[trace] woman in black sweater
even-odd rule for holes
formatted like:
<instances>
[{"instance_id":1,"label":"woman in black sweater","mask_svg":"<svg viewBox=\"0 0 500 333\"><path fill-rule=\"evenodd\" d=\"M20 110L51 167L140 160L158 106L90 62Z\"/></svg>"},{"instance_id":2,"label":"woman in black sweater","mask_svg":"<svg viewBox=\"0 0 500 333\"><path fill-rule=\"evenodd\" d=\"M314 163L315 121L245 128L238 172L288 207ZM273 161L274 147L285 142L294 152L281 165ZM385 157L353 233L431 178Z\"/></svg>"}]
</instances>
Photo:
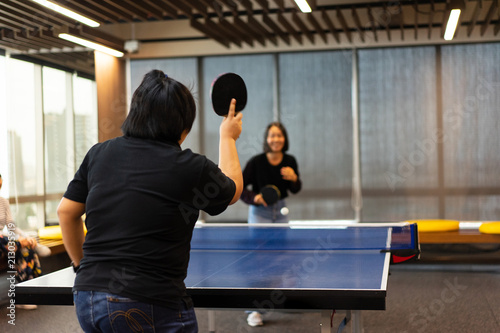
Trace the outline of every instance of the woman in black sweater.
<instances>
[{"instance_id":1,"label":"woman in black sweater","mask_svg":"<svg viewBox=\"0 0 500 333\"><path fill-rule=\"evenodd\" d=\"M241 199L246 203L250 205L248 219L248 223L287 223L288 219L285 199L288 195L288 191L295 194L301 190L301 181L299 175L298 166L295 158L291 155L285 153L289 147L289 142L287 132L282 123L274 122L267 126L264 138L264 152L253 157L249 160L243 172L244 187ZM280 200L276 203L272 205L268 205L260 193L261 189L267 185L274 185L279 189L280 195ZM248 188L250 184L251 189Z\"/></svg>"}]
</instances>

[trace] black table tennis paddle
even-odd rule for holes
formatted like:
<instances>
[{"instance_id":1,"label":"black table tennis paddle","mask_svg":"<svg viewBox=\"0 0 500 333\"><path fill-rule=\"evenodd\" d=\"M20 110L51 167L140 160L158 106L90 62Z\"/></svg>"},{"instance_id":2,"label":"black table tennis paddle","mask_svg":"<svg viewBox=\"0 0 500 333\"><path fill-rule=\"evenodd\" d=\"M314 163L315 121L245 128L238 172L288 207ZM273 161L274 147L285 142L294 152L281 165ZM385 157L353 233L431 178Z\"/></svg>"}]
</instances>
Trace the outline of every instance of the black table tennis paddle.
<instances>
[{"instance_id":1,"label":"black table tennis paddle","mask_svg":"<svg viewBox=\"0 0 500 333\"><path fill-rule=\"evenodd\" d=\"M211 86L211 98L214 111L220 116L225 116L228 114L230 103L232 98L236 99L236 103L235 112L242 111L246 105L247 101L247 89L244 80L238 75L234 73L225 73L218 76L213 82Z\"/></svg>"},{"instance_id":2,"label":"black table tennis paddle","mask_svg":"<svg viewBox=\"0 0 500 333\"><path fill-rule=\"evenodd\" d=\"M272 205L274 204L280 199L281 195L280 190L274 185L267 185L261 189L261 194L264 200L267 204L268 205Z\"/></svg>"}]
</instances>

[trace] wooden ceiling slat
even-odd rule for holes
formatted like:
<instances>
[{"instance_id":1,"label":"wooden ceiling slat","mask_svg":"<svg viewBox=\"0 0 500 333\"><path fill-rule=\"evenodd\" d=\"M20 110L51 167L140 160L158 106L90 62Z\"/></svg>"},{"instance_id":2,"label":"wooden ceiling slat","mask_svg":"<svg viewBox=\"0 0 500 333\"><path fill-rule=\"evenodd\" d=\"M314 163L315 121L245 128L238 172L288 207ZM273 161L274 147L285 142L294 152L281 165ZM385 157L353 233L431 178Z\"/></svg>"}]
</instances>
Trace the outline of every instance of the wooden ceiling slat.
<instances>
[{"instance_id":1,"label":"wooden ceiling slat","mask_svg":"<svg viewBox=\"0 0 500 333\"><path fill-rule=\"evenodd\" d=\"M182 0L183 3L190 6L201 14L203 17L207 18L209 15L207 10L207 6L202 4L197 1L193 0L187 1L189 0Z\"/></svg>"},{"instance_id":2,"label":"wooden ceiling slat","mask_svg":"<svg viewBox=\"0 0 500 333\"><path fill-rule=\"evenodd\" d=\"M470 37L475 26L476 26L477 20L479 16L480 10L480 6L479 2L477 2L475 7L470 23L467 29L467 36Z\"/></svg>"},{"instance_id":3,"label":"wooden ceiling slat","mask_svg":"<svg viewBox=\"0 0 500 333\"><path fill-rule=\"evenodd\" d=\"M322 18L323 20L326 24L330 32L333 36L337 43L340 43L340 40L338 34L336 30L337 30L327 13L323 8L322 13Z\"/></svg>"},{"instance_id":4,"label":"wooden ceiling slat","mask_svg":"<svg viewBox=\"0 0 500 333\"><path fill-rule=\"evenodd\" d=\"M2 30L1 35L1 39L14 45L18 45L31 49L39 50L41 47L38 46L26 41L22 40L16 39L15 32L11 30L3 29Z\"/></svg>"},{"instance_id":5,"label":"wooden ceiling slat","mask_svg":"<svg viewBox=\"0 0 500 333\"><path fill-rule=\"evenodd\" d=\"M8 13L3 14L3 19L8 22L14 25L20 27L18 28L22 30L25 29L29 29L38 28L38 26L34 24L31 23L33 22L26 22L26 20L17 18L15 15L12 15Z\"/></svg>"},{"instance_id":6,"label":"wooden ceiling slat","mask_svg":"<svg viewBox=\"0 0 500 333\"><path fill-rule=\"evenodd\" d=\"M415 40L418 40L418 1L414 1L414 37Z\"/></svg>"},{"instance_id":7,"label":"wooden ceiling slat","mask_svg":"<svg viewBox=\"0 0 500 333\"><path fill-rule=\"evenodd\" d=\"M327 37L324 31L324 30L314 16L313 13L309 13L307 14L306 15L308 20L313 26L316 30L316 31L320 36L326 45L327 42Z\"/></svg>"},{"instance_id":8,"label":"wooden ceiling slat","mask_svg":"<svg viewBox=\"0 0 500 333\"><path fill-rule=\"evenodd\" d=\"M253 37L253 39L263 46L265 46L265 38L263 37L251 27L248 23L242 20L237 16L233 16L233 21L235 25L241 27L247 31L247 33Z\"/></svg>"},{"instance_id":9,"label":"wooden ceiling slat","mask_svg":"<svg viewBox=\"0 0 500 333\"><path fill-rule=\"evenodd\" d=\"M375 23L375 19L374 19L372 11L371 6L369 6L367 7L368 11L368 16L370 21L373 34L375 42L376 41L378 41L377 31L376 30Z\"/></svg>"},{"instance_id":10,"label":"wooden ceiling slat","mask_svg":"<svg viewBox=\"0 0 500 333\"><path fill-rule=\"evenodd\" d=\"M94 75L94 65L93 61L89 63L82 64L78 61L72 60L71 54L64 56L58 56L57 58L53 57L53 54L46 54L40 53L32 54L28 53L27 55L33 58L65 67L71 68L75 70L89 74Z\"/></svg>"},{"instance_id":11,"label":"wooden ceiling slat","mask_svg":"<svg viewBox=\"0 0 500 333\"><path fill-rule=\"evenodd\" d=\"M192 17L193 19L192 9L190 6L186 5L183 1L177 0L171 0L165 1L167 0L162 0L162 2L167 4L168 5L172 6L181 12L184 13L185 16L191 19Z\"/></svg>"},{"instance_id":12,"label":"wooden ceiling slat","mask_svg":"<svg viewBox=\"0 0 500 333\"><path fill-rule=\"evenodd\" d=\"M149 20L151 17L158 20L162 20L163 18L161 14L162 13L158 14L159 10L143 1L139 2L135 0L114 0L115 4L118 2L127 8L127 10L129 9L145 21Z\"/></svg>"},{"instance_id":13,"label":"wooden ceiling slat","mask_svg":"<svg viewBox=\"0 0 500 333\"><path fill-rule=\"evenodd\" d=\"M79 30L72 32L79 33L84 38L92 39L91 40L109 47L116 49L120 51L124 51L124 41L121 39L110 35L104 32L97 29L86 26L81 26Z\"/></svg>"},{"instance_id":14,"label":"wooden ceiling slat","mask_svg":"<svg viewBox=\"0 0 500 333\"><path fill-rule=\"evenodd\" d=\"M278 7L280 11L284 11L285 9L284 4L284 0L274 0L275 3Z\"/></svg>"},{"instance_id":15,"label":"wooden ceiling slat","mask_svg":"<svg viewBox=\"0 0 500 333\"><path fill-rule=\"evenodd\" d=\"M0 18L0 28L2 28L2 27L11 29L15 31L21 31L23 28L23 26L15 23L12 23L11 21Z\"/></svg>"},{"instance_id":16,"label":"wooden ceiling slat","mask_svg":"<svg viewBox=\"0 0 500 333\"><path fill-rule=\"evenodd\" d=\"M217 0L221 3L227 7L229 11L231 11L233 14L237 13L238 7L237 3L232 0Z\"/></svg>"},{"instance_id":17,"label":"wooden ceiling slat","mask_svg":"<svg viewBox=\"0 0 500 333\"><path fill-rule=\"evenodd\" d=\"M46 27L53 26L61 26L62 23L59 21L51 18L47 11L41 11L19 3L11 1L7 1L9 2L4 2L4 6L8 6L11 12L15 14L19 14L26 15L32 19L33 21L40 22Z\"/></svg>"},{"instance_id":18,"label":"wooden ceiling slat","mask_svg":"<svg viewBox=\"0 0 500 333\"><path fill-rule=\"evenodd\" d=\"M92 11L91 10L89 6L87 6L83 7L78 4L78 2L73 0L74 1L65 1L58 4L81 15L98 22L101 24L102 20L101 16Z\"/></svg>"},{"instance_id":19,"label":"wooden ceiling slat","mask_svg":"<svg viewBox=\"0 0 500 333\"><path fill-rule=\"evenodd\" d=\"M227 30L227 31L231 31L241 40L249 45L253 47L254 44L252 38L248 35L246 31L243 30L240 26L236 24L232 24L227 20L224 18L219 18L219 22L223 28Z\"/></svg>"},{"instance_id":20,"label":"wooden ceiling slat","mask_svg":"<svg viewBox=\"0 0 500 333\"><path fill-rule=\"evenodd\" d=\"M263 14L263 23L264 23L277 35L288 45L290 45L290 37L283 31L280 28L267 14Z\"/></svg>"},{"instance_id":21,"label":"wooden ceiling slat","mask_svg":"<svg viewBox=\"0 0 500 333\"><path fill-rule=\"evenodd\" d=\"M338 7L336 11L336 16L339 21L344 32L349 42L352 43L352 40L351 33L343 15L341 10Z\"/></svg>"},{"instance_id":22,"label":"wooden ceiling slat","mask_svg":"<svg viewBox=\"0 0 500 333\"><path fill-rule=\"evenodd\" d=\"M253 6L251 2L247 0L239 0L240 4L244 7L249 15L252 15L253 13Z\"/></svg>"},{"instance_id":23,"label":"wooden ceiling slat","mask_svg":"<svg viewBox=\"0 0 500 333\"><path fill-rule=\"evenodd\" d=\"M399 12L399 16L400 18L399 23L401 35L401 40L404 40L404 18L403 9L400 2L398 4Z\"/></svg>"},{"instance_id":24,"label":"wooden ceiling slat","mask_svg":"<svg viewBox=\"0 0 500 333\"><path fill-rule=\"evenodd\" d=\"M385 14L390 16L386 16L385 19L385 27L387 35L388 40L391 41L390 21L390 18L393 17L397 18L397 16L391 15L386 13L391 13L390 12L386 4L384 2L383 9L384 7L384 12Z\"/></svg>"},{"instance_id":25,"label":"wooden ceiling slat","mask_svg":"<svg viewBox=\"0 0 500 333\"><path fill-rule=\"evenodd\" d=\"M224 17L223 10L223 6L218 2L214 0L200 0L201 3L207 8L211 8L219 18Z\"/></svg>"},{"instance_id":26,"label":"wooden ceiling slat","mask_svg":"<svg viewBox=\"0 0 500 333\"><path fill-rule=\"evenodd\" d=\"M288 21L281 13L278 13L278 20L279 22L286 30L298 43L302 45L302 35L299 34Z\"/></svg>"},{"instance_id":27,"label":"wooden ceiling slat","mask_svg":"<svg viewBox=\"0 0 500 333\"><path fill-rule=\"evenodd\" d=\"M25 30L17 33L14 33L14 37L15 39L35 46L41 49L42 48L50 49L54 47L57 47L57 45L50 43L45 42L44 40L33 36L30 34Z\"/></svg>"},{"instance_id":28,"label":"wooden ceiling slat","mask_svg":"<svg viewBox=\"0 0 500 333\"><path fill-rule=\"evenodd\" d=\"M269 2L266 0L256 0L256 1L261 7L263 12L267 14L269 11Z\"/></svg>"},{"instance_id":29,"label":"wooden ceiling slat","mask_svg":"<svg viewBox=\"0 0 500 333\"><path fill-rule=\"evenodd\" d=\"M106 12L106 16L107 15L112 12L112 15L117 15L124 21L134 21L134 16L129 13L109 4L108 2L100 0L86 0L86 1L91 3L92 4L96 7Z\"/></svg>"},{"instance_id":30,"label":"wooden ceiling slat","mask_svg":"<svg viewBox=\"0 0 500 333\"><path fill-rule=\"evenodd\" d=\"M49 19L54 22L54 26L60 27L64 25L69 25L67 26L75 27L77 23L76 21L70 18L56 12L36 3L32 1L26 0L16 0L16 3L27 9L31 10L41 17L45 17Z\"/></svg>"},{"instance_id":31,"label":"wooden ceiling slat","mask_svg":"<svg viewBox=\"0 0 500 333\"><path fill-rule=\"evenodd\" d=\"M162 12L162 20L164 15L174 19L178 17L178 10L174 7L170 5L165 2L156 0L157 1L143 0L149 5L153 7L155 7L164 12L163 14Z\"/></svg>"},{"instance_id":32,"label":"wooden ceiling slat","mask_svg":"<svg viewBox=\"0 0 500 333\"><path fill-rule=\"evenodd\" d=\"M80 10L84 10L88 13L87 16L92 19L100 23L104 22L111 23L119 23L120 21L119 17L109 12L105 12L91 3L83 0L72 0L71 5L75 11L79 12ZM66 5L68 6L71 4L67 1Z\"/></svg>"},{"instance_id":33,"label":"wooden ceiling slat","mask_svg":"<svg viewBox=\"0 0 500 333\"><path fill-rule=\"evenodd\" d=\"M74 47L75 44L73 43L60 38L54 35L53 31L49 30L41 30L40 33L40 37L48 40L48 41L61 44L64 47Z\"/></svg>"},{"instance_id":34,"label":"wooden ceiling slat","mask_svg":"<svg viewBox=\"0 0 500 333\"><path fill-rule=\"evenodd\" d=\"M147 13L141 10L138 10L128 2L125 0L101 0L101 2L105 2L106 3L113 8L121 10L121 11L126 13L132 17L132 20L147 21L148 17Z\"/></svg>"},{"instance_id":35,"label":"wooden ceiling slat","mask_svg":"<svg viewBox=\"0 0 500 333\"><path fill-rule=\"evenodd\" d=\"M194 28L202 32L211 38L228 48L230 46L229 42L217 34L212 31L205 25L201 23L197 20L196 19L192 19L191 21L190 19L190 25Z\"/></svg>"},{"instance_id":36,"label":"wooden ceiling slat","mask_svg":"<svg viewBox=\"0 0 500 333\"><path fill-rule=\"evenodd\" d=\"M15 43L9 42L11 41L3 40L3 39L1 31L0 32L0 45L2 45L5 47L14 49L20 51L28 51L29 49L28 47Z\"/></svg>"},{"instance_id":37,"label":"wooden ceiling slat","mask_svg":"<svg viewBox=\"0 0 500 333\"><path fill-rule=\"evenodd\" d=\"M241 40L236 35L232 34L232 30L228 30L226 29L221 25L214 23L210 18L206 18L208 19L205 19L205 25L210 29L221 36L222 37L230 42L235 44L239 47L241 47Z\"/></svg>"},{"instance_id":38,"label":"wooden ceiling slat","mask_svg":"<svg viewBox=\"0 0 500 333\"><path fill-rule=\"evenodd\" d=\"M358 15L355 7L353 6L351 10L352 10L352 14L354 22L355 22L356 28L358 30L359 36L362 42L365 42L364 34L364 30L362 26Z\"/></svg>"},{"instance_id":39,"label":"wooden ceiling slat","mask_svg":"<svg viewBox=\"0 0 500 333\"><path fill-rule=\"evenodd\" d=\"M64 43L61 42L63 42L70 43L60 38L52 38L52 39L45 36L44 35L42 30L37 30L35 31L30 31L29 34L30 37L42 40L48 45L52 45L57 48L62 48L67 46L69 46Z\"/></svg>"},{"instance_id":40,"label":"wooden ceiling slat","mask_svg":"<svg viewBox=\"0 0 500 333\"><path fill-rule=\"evenodd\" d=\"M264 26L251 15L248 15L247 19L249 26L253 27L255 31L263 36L263 37L268 39L273 45L277 46L277 38L271 34L269 32Z\"/></svg>"},{"instance_id":41,"label":"wooden ceiling slat","mask_svg":"<svg viewBox=\"0 0 500 333\"><path fill-rule=\"evenodd\" d=\"M50 26L47 23L32 16L26 15L27 14L25 10L18 11L15 6L11 6L10 3L4 2L0 2L0 10L3 17L18 18L19 22L23 22L27 23L33 27L41 28Z\"/></svg>"},{"instance_id":42,"label":"wooden ceiling slat","mask_svg":"<svg viewBox=\"0 0 500 333\"><path fill-rule=\"evenodd\" d=\"M488 28L494 15L497 8L497 1L492 1L485 19L483 25L481 26L480 35L483 36L484 36L484 34Z\"/></svg>"},{"instance_id":43,"label":"wooden ceiling slat","mask_svg":"<svg viewBox=\"0 0 500 333\"><path fill-rule=\"evenodd\" d=\"M431 9L429 13L428 28L428 38L430 41L432 33L432 29L434 14L434 2L435 1L431 0Z\"/></svg>"},{"instance_id":44,"label":"wooden ceiling slat","mask_svg":"<svg viewBox=\"0 0 500 333\"><path fill-rule=\"evenodd\" d=\"M313 45L314 43L314 37L310 31L303 22L300 18L299 15L295 12L293 12L292 15L292 19L294 23L298 26L301 31L309 40Z\"/></svg>"}]
</instances>

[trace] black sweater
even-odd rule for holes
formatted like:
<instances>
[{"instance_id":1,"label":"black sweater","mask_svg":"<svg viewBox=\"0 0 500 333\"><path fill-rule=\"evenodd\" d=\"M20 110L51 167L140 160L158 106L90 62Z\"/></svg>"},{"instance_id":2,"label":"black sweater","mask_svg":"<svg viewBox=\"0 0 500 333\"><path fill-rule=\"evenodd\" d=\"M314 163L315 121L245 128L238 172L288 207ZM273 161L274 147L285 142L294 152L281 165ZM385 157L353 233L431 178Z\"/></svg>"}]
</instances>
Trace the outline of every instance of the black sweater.
<instances>
[{"instance_id":1,"label":"black sweater","mask_svg":"<svg viewBox=\"0 0 500 333\"><path fill-rule=\"evenodd\" d=\"M275 185L281 191L281 199L288 197L288 191L295 193L300 192L302 183L300 179L297 162L292 155L284 154L281 163L275 166L270 164L264 152L251 158L247 163L243 171L244 189L241 198L246 204L254 204L254 198L265 185ZM297 175L297 181L295 182L288 181L283 179L280 172L282 167L291 167ZM249 185L251 185L251 190L247 189Z\"/></svg>"}]
</instances>

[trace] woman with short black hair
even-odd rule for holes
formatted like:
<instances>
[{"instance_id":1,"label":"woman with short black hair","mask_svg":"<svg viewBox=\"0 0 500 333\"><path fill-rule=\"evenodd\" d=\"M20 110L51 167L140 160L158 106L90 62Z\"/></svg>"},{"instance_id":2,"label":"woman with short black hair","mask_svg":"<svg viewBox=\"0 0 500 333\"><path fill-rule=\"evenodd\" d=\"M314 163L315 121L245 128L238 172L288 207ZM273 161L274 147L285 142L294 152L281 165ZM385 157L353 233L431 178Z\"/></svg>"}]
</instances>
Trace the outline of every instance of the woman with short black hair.
<instances>
[{"instance_id":1,"label":"woman with short black hair","mask_svg":"<svg viewBox=\"0 0 500 333\"><path fill-rule=\"evenodd\" d=\"M232 100L228 114L220 125L219 165L188 149L183 150L180 146L188 134L195 119L196 107L192 94L184 85L158 70L148 72L132 97L130 112L122 127L124 135L95 145L88 152L59 204L58 213L65 246L77 273L73 290L78 319L85 332L125 332L132 331L179 332L198 332L197 323L191 299L187 294L184 280L187 274L191 236L200 210L216 216L238 200L242 190L242 175L235 143L241 132L241 113L235 114L236 100ZM208 185L219 187L216 196L211 193L201 201L196 199ZM81 217L85 212L87 233L85 237Z\"/></svg>"}]
</instances>

